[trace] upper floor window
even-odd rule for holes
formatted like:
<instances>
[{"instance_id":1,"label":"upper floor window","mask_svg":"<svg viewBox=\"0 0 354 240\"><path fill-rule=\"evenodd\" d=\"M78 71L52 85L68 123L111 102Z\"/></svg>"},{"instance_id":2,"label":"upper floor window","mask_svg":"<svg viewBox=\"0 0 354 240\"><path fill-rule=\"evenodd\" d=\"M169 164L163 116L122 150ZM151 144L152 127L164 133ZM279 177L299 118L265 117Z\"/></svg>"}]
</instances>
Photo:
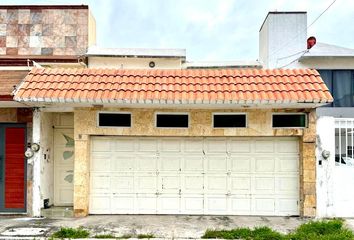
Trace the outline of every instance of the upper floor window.
<instances>
[{"instance_id":1,"label":"upper floor window","mask_svg":"<svg viewBox=\"0 0 354 240\"><path fill-rule=\"evenodd\" d=\"M354 107L354 70L318 70L321 76L331 93L334 99L333 103L326 106L341 107Z\"/></svg>"}]
</instances>

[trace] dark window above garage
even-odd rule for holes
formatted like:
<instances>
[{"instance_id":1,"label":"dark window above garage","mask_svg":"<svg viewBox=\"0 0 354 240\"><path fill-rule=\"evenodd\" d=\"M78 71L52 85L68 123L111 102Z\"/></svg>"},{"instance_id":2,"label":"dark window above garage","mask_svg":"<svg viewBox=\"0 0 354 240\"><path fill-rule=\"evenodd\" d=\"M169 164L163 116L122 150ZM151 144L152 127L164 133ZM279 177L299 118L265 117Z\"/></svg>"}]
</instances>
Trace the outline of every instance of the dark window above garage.
<instances>
[{"instance_id":1,"label":"dark window above garage","mask_svg":"<svg viewBox=\"0 0 354 240\"><path fill-rule=\"evenodd\" d=\"M131 114L129 113L99 113L98 118L98 126L103 127L131 127Z\"/></svg>"},{"instance_id":2,"label":"dark window above garage","mask_svg":"<svg viewBox=\"0 0 354 240\"><path fill-rule=\"evenodd\" d=\"M246 114L231 114L215 113L213 116L213 127L216 128L245 128L247 123L246 122Z\"/></svg>"},{"instance_id":3,"label":"dark window above garage","mask_svg":"<svg viewBox=\"0 0 354 240\"><path fill-rule=\"evenodd\" d=\"M156 114L156 127L163 128L188 128L189 124L189 118L188 114Z\"/></svg>"},{"instance_id":4,"label":"dark window above garage","mask_svg":"<svg viewBox=\"0 0 354 240\"><path fill-rule=\"evenodd\" d=\"M305 114L273 114L272 119L272 127L275 128L303 128L307 126L307 115Z\"/></svg>"}]
</instances>

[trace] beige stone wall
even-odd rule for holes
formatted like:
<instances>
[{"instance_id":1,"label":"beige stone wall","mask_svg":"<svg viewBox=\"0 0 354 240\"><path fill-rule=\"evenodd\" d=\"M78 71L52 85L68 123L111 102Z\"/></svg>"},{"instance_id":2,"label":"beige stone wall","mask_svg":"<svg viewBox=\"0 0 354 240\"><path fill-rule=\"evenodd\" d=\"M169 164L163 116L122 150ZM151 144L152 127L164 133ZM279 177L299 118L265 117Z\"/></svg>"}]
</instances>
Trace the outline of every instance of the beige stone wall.
<instances>
[{"instance_id":1,"label":"beige stone wall","mask_svg":"<svg viewBox=\"0 0 354 240\"><path fill-rule=\"evenodd\" d=\"M74 209L76 216L84 216L88 214L89 194L89 182L90 136L95 135L145 136L298 136L300 140L300 210L302 216L315 216L316 211L315 180L315 140L316 118L315 111L306 109L294 110L282 110L289 112L309 112L309 124L308 128L302 129L274 129L271 127L272 113L280 111L269 109L245 110L224 110L172 109L127 109L107 108L103 109L87 108L75 109L74 118L75 144ZM245 112L247 116L248 127L235 129L212 129L212 112ZM190 114L190 125L188 129L163 129L154 127L156 112L184 112ZM132 116L132 128L105 128L97 126L97 113L100 111L115 112L131 112Z\"/></svg>"}]
</instances>

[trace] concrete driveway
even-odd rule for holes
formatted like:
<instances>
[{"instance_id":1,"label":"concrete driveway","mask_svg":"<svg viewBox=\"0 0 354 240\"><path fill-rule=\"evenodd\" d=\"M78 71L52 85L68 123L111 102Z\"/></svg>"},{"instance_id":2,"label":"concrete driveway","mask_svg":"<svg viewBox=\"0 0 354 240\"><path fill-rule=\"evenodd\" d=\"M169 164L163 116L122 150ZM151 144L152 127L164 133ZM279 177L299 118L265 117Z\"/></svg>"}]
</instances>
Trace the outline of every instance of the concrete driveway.
<instances>
[{"instance_id":1,"label":"concrete driveway","mask_svg":"<svg viewBox=\"0 0 354 240\"><path fill-rule=\"evenodd\" d=\"M43 230L36 236L49 236L55 231L61 227L74 227L72 228L83 227L89 230L92 236L99 234L111 234L116 236L144 234L152 234L158 238L200 238L207 229L231 229L237 227L244 227L267 226L279 231L286 233L292 230L302 223L306 222L309 219L305 219L294 217L261 217L239 216L198 216L176 215L95 215L82 218L71 218L53 219L39 218L39 219L20 217L0 217L0 239L9 239L10 235L4 235L4 231L8 234L9 232L14 236L32 236L32 240L34 235L23 235L15 231L28 231L29 227L32 233L33 228Z\"/></svg>"}]
</instances>

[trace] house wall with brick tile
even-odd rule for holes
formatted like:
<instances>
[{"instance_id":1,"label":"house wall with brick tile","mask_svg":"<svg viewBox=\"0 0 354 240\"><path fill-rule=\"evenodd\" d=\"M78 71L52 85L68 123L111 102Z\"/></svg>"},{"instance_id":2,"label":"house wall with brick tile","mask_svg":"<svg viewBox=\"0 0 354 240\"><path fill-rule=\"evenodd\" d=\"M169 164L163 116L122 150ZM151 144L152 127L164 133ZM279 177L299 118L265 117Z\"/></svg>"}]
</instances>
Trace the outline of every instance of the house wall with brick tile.
<instances>
[{"instance_id":1,"label":"house wall with brick tile","mask_svg":"<svg viewBox=\"0 0 354 240\"><path fill-rule=\"evenodd\" d=\"M73 55L81 55L85 53L89 42L95 44L95 33L94 26L88 26L96 24L88 9L88 6L80 5L82 6L0 6L0 55L33 55L50 56ZM90 32L92 36L88 36Z\"/></svg>"},{"instance_id":2,"label":"house wall with brick tile","mask_svg":"<svg viewBox=\"0 0 354 240\"><path fill-rule=\"evenodd\" d=\"M77 108L74 113L75 160L74 179L74 210L76 216L85 216L88 214L89 198L89 171L91 136L100 135L115 136L201 136L205 137L210 136L245 136L249 137L274 136L291 136L299 138L300 152L300 162L299 166L300 184L300 215L314 217L316 213L316 194L315 148L316 115L314 109L290 110L281 110L281 112L308 112L308 127L303 129L273 129L271 125L272 117L272 112L279 112L280 110L265 109L249 110L240 109L230 110L222 110L218 109L212 110L190 109L146 109L88 108ZM170 112L186 112L190 113L190 127L187 129L159 129L154 127L154 113L163 111ZM212 112L245 112L248 117L248 127L241 129L216 129L212 128ZM97 126L97 114L99 111L120 112L132 112L132 128L103 128Z\"/></svg>"}]
</instances>

